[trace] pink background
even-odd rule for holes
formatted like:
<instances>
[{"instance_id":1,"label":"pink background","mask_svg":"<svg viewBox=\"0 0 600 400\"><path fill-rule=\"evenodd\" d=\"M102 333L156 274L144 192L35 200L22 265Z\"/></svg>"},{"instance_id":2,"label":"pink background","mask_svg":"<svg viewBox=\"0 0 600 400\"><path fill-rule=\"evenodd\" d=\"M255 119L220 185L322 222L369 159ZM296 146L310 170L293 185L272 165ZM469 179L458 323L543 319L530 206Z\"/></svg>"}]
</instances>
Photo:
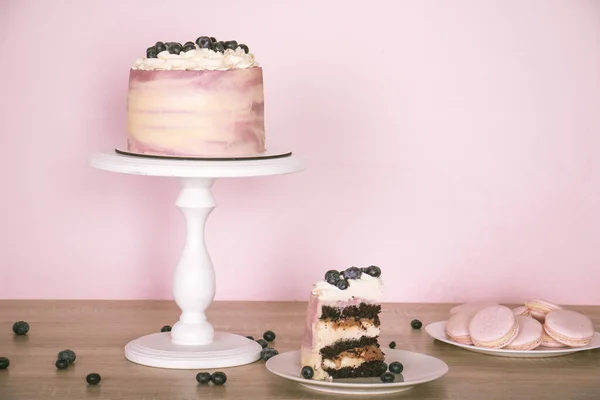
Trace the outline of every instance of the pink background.
<instances>
[{"instance_id":1,"label":"pink background","mask_svg":"<svg viewBox=\"0 0 600 400\"><path fill-rule=\"evenodd\" d=\"M376 263L384 270L388 301L459 301L489 298L517 302L534 295L569 304L600 304L600 1L588 0L308 1L5 1L0 1L0 132L2 155L0 298L171 298L171 277L183 244L183 218L173 204L179 191L176 180L122 175L93 170L87 164L90 153L124 144L126 93L129 64L157 40L192 40L204 34L247 43L265 69L268 144L289 148L302 155L309 167L305 172L287 176L216 181L214 191L219 204L207 225L208 244L217 272L217 299L306 300L310 285L328 269Z\"/></svg>"}]
</instances>

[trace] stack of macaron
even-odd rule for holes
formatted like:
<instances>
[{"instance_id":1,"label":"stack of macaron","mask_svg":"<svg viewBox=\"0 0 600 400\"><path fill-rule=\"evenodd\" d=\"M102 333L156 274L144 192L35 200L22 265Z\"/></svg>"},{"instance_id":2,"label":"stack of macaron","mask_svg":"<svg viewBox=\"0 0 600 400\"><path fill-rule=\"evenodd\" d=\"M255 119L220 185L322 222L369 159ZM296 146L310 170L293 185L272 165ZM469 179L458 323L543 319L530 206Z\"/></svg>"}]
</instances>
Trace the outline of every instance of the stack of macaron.
<instances>
[{"instance_id":1,"label":"stack of macaron","mask_svg":"<svg viewBox=\"0 0 600 400\"><path fill-rule=\"evenodd\" d=\"M457 343L495 349L526 350L532 350L538 347L556 348L565 347L583 347L589 344L594 334L594 328L591 320L586 316L541 299L528 300L523 306L512 309L506 306L493 302L466 303L455 307L450 310L451 315L445 326L446 336Z\"/></svg>"}]
</instances>

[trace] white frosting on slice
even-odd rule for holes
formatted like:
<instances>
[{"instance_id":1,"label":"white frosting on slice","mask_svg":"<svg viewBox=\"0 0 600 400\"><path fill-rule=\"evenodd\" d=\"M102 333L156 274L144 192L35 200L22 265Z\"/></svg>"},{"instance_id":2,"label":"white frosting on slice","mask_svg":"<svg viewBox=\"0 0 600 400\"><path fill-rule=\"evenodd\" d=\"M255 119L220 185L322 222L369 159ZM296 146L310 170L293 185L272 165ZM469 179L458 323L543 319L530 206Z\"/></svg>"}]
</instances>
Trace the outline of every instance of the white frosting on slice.
<instances>
[{"instance_id":1,"label":"white frosting on slice","mask_svg":"<svg viewBox=\"0 0 600 400\"><path fill-rule=\"evenodd\" d=\"M323 280L316 283L312 291L312 293L318 296L321 301L326 302L330 302L351 300L352 298L368 300L376 303L381 302L383 295L383 283L380 277L376 278L362 272L360 279L348 279L348 289L342 290L333 285Z\"/></svg>"}]
</instances>

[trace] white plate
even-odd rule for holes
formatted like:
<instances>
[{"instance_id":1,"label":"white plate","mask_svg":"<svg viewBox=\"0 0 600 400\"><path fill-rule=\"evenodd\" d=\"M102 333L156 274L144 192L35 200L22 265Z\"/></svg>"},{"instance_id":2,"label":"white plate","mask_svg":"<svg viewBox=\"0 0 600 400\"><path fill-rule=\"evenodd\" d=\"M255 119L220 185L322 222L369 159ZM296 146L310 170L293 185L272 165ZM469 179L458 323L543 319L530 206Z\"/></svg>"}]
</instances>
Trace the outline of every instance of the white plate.
<instances>
[{"instance_id":1,"label":"white plate","mask_svg":"<svg viewBox=\"0 0 600 400\"><path fill-rule=\"evenodd\" d=\"M301 376L300 351L294 351L283 353L269 359L266 364L267 369L274 374L290 380L295 381L308 388L322 392L351 395L379 395L400 392L411 389L416 385L432 381L441 377L448 372L448 366L442 361L436 358L422 354L403 350L389 349L385 348L385 361L389 364L394 361L399 361L405 366L402 375L396 375L396 380L391 383L383 383L378 377L372 378L359 378L337 379L332 382L305 379Z\"/></svg>"},{"instance_id":2,"label":"white plate","mask_svg":"<svg viewBox=\"0 0 600 400\"><path fill-rule=\"evenodd\" d=\"M440 321L428 325L425 329L428 334L435 339L453 345L475 352L489 355L509 357L528 358L553 357L571 354L576 352L600 348L600 335L597 331L588 346L577 348L572 348L568 347L562 348L553 348L539 347L533 350L490 349L471 345L460 344L447 338L445 332L445 326L447 321Z\"/></svg>"}]
</instances>

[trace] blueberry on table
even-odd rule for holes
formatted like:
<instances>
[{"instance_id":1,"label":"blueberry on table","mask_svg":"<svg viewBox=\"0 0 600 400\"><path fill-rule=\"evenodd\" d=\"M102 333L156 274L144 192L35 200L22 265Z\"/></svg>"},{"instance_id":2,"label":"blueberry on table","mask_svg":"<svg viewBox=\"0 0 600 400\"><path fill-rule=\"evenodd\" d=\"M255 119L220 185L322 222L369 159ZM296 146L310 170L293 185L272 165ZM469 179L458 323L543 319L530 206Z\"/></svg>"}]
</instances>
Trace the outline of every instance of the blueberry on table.
<instances>
[{"instance_id":1,"label":"blueberry on table","mask_svg":"<svg viewBox=\"0 0 600 400\"><path fill-rule=\"evenodd\" d=\"M158 41L154 46L155 49L157 54L163 51L167 50L166 44L161 41Z\"/></svg>"},{"instance_id":2,"label":"blueberry on table","mask_svg":"<svg viewBox=\"0 0 600 400\"><path fill-rule=\"evenodd\" d=\"M205 36L201 36L197 38L195 43L197 44L199 48L203 48L210 49L212 48L212 42L213 42L210 37Z\"/></svg>"},{"instance_id":3,"label":"blueberry on table","mask_svg":"<svg viewBox=\"0 0 600 400\"><path fill-rule=\"evenodd\" d=\"M396 361L389 364L389 371L395 374L400 374L403 372L403 368L404 368L402 363Z\"/></svg>"},{"instance_id":4,"label":"blueberry on table","mask_svg":"<svg viewBox=\"0 0 600 400\"><path fill-rule=\"evenodd\" d=\"M10 363L9 359L5 357L0 357L0 370L2 369L6 369L9 367Z\"/></svg>"},{"instance_id":5,"label":"blueberry on table","mask_svg":"<svg viewBox=\"0 0 600 400\"><path fill-rule=\"evenodd\" d=\"M68 360L58 359L55 363L56 368L61 370L63 369L67 369L69 365Z\"/></svg>"},{"instance_id":6,"label":"blueberry on table","mask_svg":"<svg viewBox=\"0 0 600 400\"><path fill-rule=\"evenodd\" d=\"M149 58L157 58L157 52L155 48L153 47L149 47L146 51L146 57Z\"/></svg>"},{"instance_id":7,"label":"blueberry on table","mask_svg":"<svg viewBox=\"0 0 600 400\"><path fill-rule=\"evenodd\" d=\"M391 343L390 341L389 348L394 349L396 347L396 343L397 342L393 341Z\"/></svg>"},{"instance_id":8,"label":"blueberry on table","mask_svg":"<svg viewBox=\"0 0 600 400\"><path fill-rule=\"evenodd\" d=\"M411 327L416 330L421 329L422 325L422 322L417 319L415 319L411 321Z\"/></svg>"},{"instance_id":9,"label":"blueberry on table","mask_svg":"<svg viewBox=\"0 0 600 400\"><path fill-rule=\"evenodd\" d=\"M260 344L263 349L267 347L268 347L268 342L266 340L262 339L259 339L255 341L259 344Z\"/></svg>"},{"instance_id":10,"label":"blueberry on table","mask_svg":"<svg viewBox=\"0 0 600 400\"><path fill-rule=\"evenodd\" d=\"M340 279L336 284L336 287L341 290L346 290L349 286L348 281L344 279Z\"/></svg>"},{"instance_id":11,"label":"blueberry on table","mask_svg":"<svg viewBox=\"0 0 600 400\"><path fill-rule=\"evenodd\" d=\"M265 341L271 342L275 340L276 336L274 332L270 330L269 330L265 332L264 331L263 337Z\"/></svg>"},{"instance_id":12,"label":"blueberry on table","mask_svg":"<svg viewBox=\"0 0 600 400\"><path fill-rule=\"evenodd\" d=\"M196 379L198 383L203 384L208 384L211 380L211 374L207 372L200 372L196 375Z\"/></svg>"},{"instance_id":13,"label":"blueberry on table","mask_svg":"<svg viewBox=\"0 0 600 400\"><path fill-rule=\"evenodd\" d=\"M86 380L88 384L93 385L97 385L101 380L101 376L97 373L91 373L86 376Z\"/></svg>"},{"instance_id":14,"label":"blueberry on table","mask_svg":"<svg viewBox=\"0 0 600 400\"><path fill-rule=\"evenodd\" d=\"M243 44L239 44L238 46L240 49L241 47L243 51L247 54L249 53L249 49L247 45Z\"/></svg>"},{"instance_id":15,"label":"blueberry on table","mask_svg":"<svg viewBox=\"0 0 600 400\"><path fill-rule=\"evenodd\" d=\"M224 51L224 46L219 42L213 42L212 45L212 50L216 52L220 52L223 53Z\"/></svg>"},{"instance_id":16,"label":"blueberry on table","mask_svg":"<svg viewBox=\"0 0 600 400\"><path fill-rule=\"evenodd\" d=\"M60 351L57 356L58 361L59 360L64 360L68 362L68 364L72 364L75 360L76 359L76 355L74 351L68 349L66 350Z\"/></svg>"},{"instance_id":17,"label":"blueberry on table","mask_svg":"<svg viewBox=\"0 0 600 400\"><path fill-rule=\"evenodd\" d=\"M360 269L356 267L351 267L343 271L343 275L344 279L359 279L362 273Z\"/></svg>"},{"instance_id":18,"label":"blueberry on table","mask_svg":"<svg viewBox=\"0 0 600 400\"><path fill-rule=\"evenodd\" d=\"M173 328L169 325L166 325L161 328L161 332L170 332L172 329Z\"/></svg>"},{"instance_id":19,"label":"blueberry on table","mask_svg":"<svg viewBox=\"0 0 600 400\"><path fill-rule=\"evenodd\" d=\"M303 378L308 379L312 379L312 378L314 375L314 371L312 367L308 366L304 366L301 370L301 375L302 373Z\"/></svg>"},{"instance_id":20,"label":"blueberry on table","mask_svg":"<svg viewBox=\"0 0 600 400\"><path fill-rule=\"evenodd\" d=\"M23 321L18 321L14 323L12 328L14 333L17 335L23 335L27 334L30 328L30 326L27 322Z\"/></svg>"},{"instance_id":21,"label":"blueberry on table","mask_svg":"<svg viewBox=\"0 0 600 400\"><path fill-rule=\"evenodd\" d=\"M223 385L227 381L227 377L225 373L221 372L216 372L211 375L211 381L216 385Z\"/></svg>"},{"instance_id":22,"label":"blueberry on table","mask_svg":"<svg viewBox=\"0 0 600 400\"><path fill-rule=\"evenodd\" d=\"M266 361L270 359L270 358L279 354L277 350L274 348L267 347L267 348L262 349L261 354L261 359L264 361Z\"/></svg>"},{"instance_id":23,"label":"blueberry on table","mask_svg":"<svg viewBox=\"0 0 600 400\"><path fill-rule=\"evenodd\" d=\"M336 285L337 283L340 279L340 275L338 271L336 270L330 270L325 273L325 281L332 285Z\"/></svg>"},{"instance_id":24,"label":"blueberry on table","mask_svg":"<svg viewBox=\"0 0 600 400\"><path fill-rule=\"evenodd\" d=\"M195 44L192 42L186 42L183 46L182 50L185 52L196 49Z\"/></svg>"},{"instance_id":25,"label":"blueberry on table","mask_svg":"<svg viewBox=\"0 0 600 400\"><path fill-rule=\"evenodd\" d=\"M381 271L379 267L373 265L362 269L362 273L363 272L373 277L378 277L381 275Z\"/></svg>"},{"instance_id":26,"label":"blueberry on table","mask_svg":"<svg viewBox=\"0 0 600 400\"><path fill-rule=\"evenodd\" d=\"M231 41L225 41L224 44L224 48L227 49L235 50L238 46L238 45L237 41L233 40L229 40Z\"/></svg>"},{"instance_id":27,"label":"blueberry on table","mask_svg":"<svg viewBox=\"0 0 600 400\"><path fill-rule=\"evenodd\" d=\"M394 381L395 379L395 375L389 372L386 372L380 376L381 381L385 383L390 383Z\"/></svg>"}]
</instances>

